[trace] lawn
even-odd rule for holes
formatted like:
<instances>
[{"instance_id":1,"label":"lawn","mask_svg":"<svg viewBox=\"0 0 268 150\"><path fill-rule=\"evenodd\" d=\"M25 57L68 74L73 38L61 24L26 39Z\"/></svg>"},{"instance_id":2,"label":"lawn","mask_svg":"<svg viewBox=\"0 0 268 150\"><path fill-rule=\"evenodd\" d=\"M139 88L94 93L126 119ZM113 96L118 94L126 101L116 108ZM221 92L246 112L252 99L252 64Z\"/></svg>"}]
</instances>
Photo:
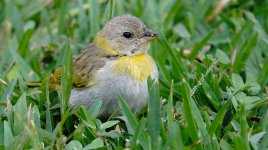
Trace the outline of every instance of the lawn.
<instances>
[{"instance_id":1,"label":"lawn","mask_svg":"<svg viewBox=\"0 0 268 150\"><path fill-rule=\"evenodd\" d=\"M119 149L175 149L204 149L209 150L220 149L224 150L235 149L245 150L252 149L268 149L268 7L268 0L67 0L0 0L0 149ZM138 17L149 27L158 33L161 37L153 42L149 52L156 62L159 72L159 82L148 80L150 98L147 107L135 115L130 109L124 99L118 99L119 105L123 115L106 119L96 118L103 102L97 101L88 109L82 105L72 108L67 105L72 83L69 76L72 72L72 57L77 54L90 43L94 40L96 34L110 18L128 13ZM57 92L49 90L48 81L50 75L58 66L63 66L63 72L62 89ZM41 88L28 88L25 83L32 81L42 81Z\"/></svg>"}]
</instances>

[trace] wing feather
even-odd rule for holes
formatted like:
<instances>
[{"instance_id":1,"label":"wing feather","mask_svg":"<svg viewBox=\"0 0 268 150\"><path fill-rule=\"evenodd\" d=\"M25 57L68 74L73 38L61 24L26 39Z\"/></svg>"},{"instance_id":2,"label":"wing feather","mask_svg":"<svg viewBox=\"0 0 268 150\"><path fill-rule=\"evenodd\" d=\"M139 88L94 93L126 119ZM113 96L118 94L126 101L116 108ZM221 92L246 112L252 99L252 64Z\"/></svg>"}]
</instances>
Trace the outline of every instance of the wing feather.
<instances>
[{"instance_id":1,"label":"wing feather","mask_svg":"<svg viewBox=\"0 0 268 150\"><path fill-rule=\"evenodd\" d=\"M84 51L78 55L74 57L73 62L74 70L73 75L73 88L84 88L89 87L95 84L96 82L94 79L94 75L97 70L105 65L106 62L103 55L102 55L97 47L94 44L90 44ZM59 67L50 77L50 82L54 87L54 85L58 85L59 86L61 82L61 67Z\"/></svg>"}]
</instances>

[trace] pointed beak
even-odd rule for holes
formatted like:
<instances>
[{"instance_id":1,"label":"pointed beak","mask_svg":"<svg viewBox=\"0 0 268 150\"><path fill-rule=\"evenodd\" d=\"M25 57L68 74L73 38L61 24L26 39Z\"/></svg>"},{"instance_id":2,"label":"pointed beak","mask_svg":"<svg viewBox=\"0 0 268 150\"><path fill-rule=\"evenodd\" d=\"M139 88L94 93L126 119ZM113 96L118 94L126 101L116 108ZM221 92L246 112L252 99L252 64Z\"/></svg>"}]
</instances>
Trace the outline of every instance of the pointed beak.
<instances>
[{"instance_id":1,"label":"pointed beak","mask_svg":"<svg viewBox=\"0 0 268 150\"><path fill-rule=\"evenodd\" d=\"M158 34L149 29L145 29L144 32L143 36L141 37L146 38L149 40L155 39L159 37Z\"/></svg>"}]
</instances>

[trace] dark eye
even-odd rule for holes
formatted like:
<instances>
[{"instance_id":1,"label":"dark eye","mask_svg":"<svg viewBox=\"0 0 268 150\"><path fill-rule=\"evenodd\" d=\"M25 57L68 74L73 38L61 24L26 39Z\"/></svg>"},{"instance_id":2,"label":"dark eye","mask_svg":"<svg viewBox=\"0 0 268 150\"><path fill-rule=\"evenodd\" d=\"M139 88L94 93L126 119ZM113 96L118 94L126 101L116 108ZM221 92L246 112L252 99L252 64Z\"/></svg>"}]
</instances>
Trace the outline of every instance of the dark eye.
<instances>
[{"instance_id":1,"label":"dark eye","mask_svg":"<svg viewBox=\"0 0 268 150\"><path fill-rule=\"evenodd\" d=\"M129 38L128 39L133 37L133 34L130 32L124 32L123 35L125 38Z\"/></svg>"}]
</instances>

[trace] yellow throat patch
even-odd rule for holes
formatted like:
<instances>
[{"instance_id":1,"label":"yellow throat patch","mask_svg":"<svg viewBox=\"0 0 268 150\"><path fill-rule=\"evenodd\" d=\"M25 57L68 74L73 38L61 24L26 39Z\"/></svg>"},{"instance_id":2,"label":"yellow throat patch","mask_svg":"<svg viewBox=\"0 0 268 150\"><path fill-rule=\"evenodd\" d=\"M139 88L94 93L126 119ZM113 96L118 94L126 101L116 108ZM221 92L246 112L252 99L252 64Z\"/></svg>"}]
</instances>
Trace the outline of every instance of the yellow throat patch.
<instances>
[{"instance_id":1,"label":"yellow throat patch","mask_svg":"<svg viewBox=\"0 0 268 150\"><path fill-rule=\"evenodd\" d=\"M142 54L138 55L132 56L127 56L121 57L116 60L112 66L112 68L115 72L124 74L128 74L136 80L139 81L143 81L153 72L154 66L154 62L152 58L147 54Z\"/></svg>"}]
</instances>

